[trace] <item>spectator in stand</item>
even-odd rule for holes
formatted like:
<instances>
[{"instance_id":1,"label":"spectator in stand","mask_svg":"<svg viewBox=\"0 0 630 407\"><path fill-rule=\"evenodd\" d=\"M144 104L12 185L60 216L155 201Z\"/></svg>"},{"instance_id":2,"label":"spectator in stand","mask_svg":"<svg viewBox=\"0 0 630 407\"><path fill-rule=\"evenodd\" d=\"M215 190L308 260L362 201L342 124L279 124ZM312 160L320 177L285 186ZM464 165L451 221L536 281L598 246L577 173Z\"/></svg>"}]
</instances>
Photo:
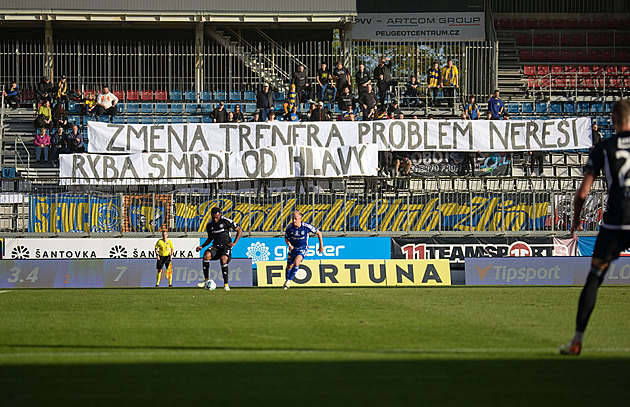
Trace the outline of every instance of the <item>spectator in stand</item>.
<instances>
[{"instance_id":1,"label":"spectator in stand","mask_svg":"<svg viewBox=\"0 0 630 407\"><path fill-rule=\"evenodd\" d=\"M341 116L343 121L356 121L356 118L352 105L348 105L346 110L344 111L343 112Z\"/></svg>"},{"instance_id":2,"label":"spectator in stand","mask_svg":"<svg viewBox=\"0 0 630 407\"><path fill-rule=\"evenodd\" d=\"M285 119L287 121L293 122L297 122L301 121L298 111L297 106L293 106L292 110L288 113Z\"/></svg>"},{"instance_id":3,"label":"spectator in stand","mask_svg":"<svg viewBox=\"0 0 630 407\"><path fill-rule=\"evenodd\" d=\"M274 93L269 89L269 84L265 83L261 92L259 92L257 99L257 107L260 112L261 121L265 122L268 120L268 116L274 107L275 102Z\"/></svg>"},{"instance_id":4,"label":"spectator in stand","mask_svg":"<svg viewBox=\"0 0 630 407\"><path fill-rule=\"evenodd\" d=\"M78 125L73 125L71 132L67 136L67 145L71 153L84 153L85 149L83 135L79 131Z\"/></svg>"},{"instance_id":5,"label":"spectator in stand","mask_svg":"<svg viewBox=\"0 0 630 407\"><path fill-rule=\"evenodd\" d=\"M404 95L407 101L406 102L407 106L412 107L412 106L416 107L420 105L419 94L419 84L417 80L416 76L412 76L405 86L406 88Z\"/></svg>"},{"instance_id":6,"label":"spectator in stand","mask_svg":"<svg viewBox=\"0 0 630 407\"><path fill-rule=\"evenodd\" d=\"M291 84L289 93L287 101L283 104L285 116L286 115L293 110L291 109L298 106L298 99L297 95L296 86L293 84Z\"/></svg>"},{"instance_id":7,"label":"spectator in stand","mask_svg":"<svg viewBox=\"0 0 630 407\"><path fill-rule=\"evenodd\" d=\"M317 103L315 102L311 102L310 105L309 109L306 114L306 118L309 122L310 121L313 113L317 108Z\"/></svg>"},{"instance_id":8,"label":"spectator in stand","mask_svg":"<svg viewBox=\"0 0 630 407\"><path fill-rule=\"evenodd\" d=\"M56 104L63 103L66 111L69 103L68 90L68 86L66 80L66 76L62 74L56 87L55 98Z\"/></svg>"},{"instance_id":9,"label":"spectator in stand","mask_svg":"<svg viewBox=\"0 0 630 407\"><path fill-rule=\"evenodd\" d=\"M468 120L478 120L479 118L480 111L479 107L476 103L475 98L476 100L475 95L469 95L468 102L469 103L465 106L464 113L465 117L464 118Z\"/></svg>"},{"instance_id":10,"label":"spectator in stand","mask_svg":"<svg viewBox=\"0 0 630 407\"><path fill-rule=\"evenodd\" d=\"M39 107L35 121L35 129L45 127L49 129L52 125L52 114L50 106L50 100L45 99L40 107Z\"/></svg>"},{"instance_id":11,"label":"spectator in stand","mask_svg":"<svg viewBox=\"0 0 630 407\"><path fill-rule=\"evenodd\" d=\"M231 123L235 122L234 117L234 116L233 112L228 112L227 119L227 121L225 122Z\"/></svg>"},{"instance_id":12,"label":"spectator in stand","mask_svg":"<svg viewBox=\"0 0 630 407\"><path fill-rule=\"evenodd\" d=\"M51 163L53 167L59 167L59 154L66 154L71 153L67 143L68 139L64 132L64 127L59 127L56 132L52 133L50 148L51 156Z\"/></svg>"},{"instance_id":13,"label":"spectator in stand","mask_svg":"<svg viewBox=\"0 0 630 407\"><path fill-rule=\"evenodd\" d=\"M36 162L39 164L43 162L48 162L48 155L50 147L50 143L51 141L48 132L47 128L42 127L39 134L36 135L34 141ZM44 160L41 160L42 152Z\"/></svg>"},{"instance_id":14,"label":"spectator in stand","mask_svg":"<svg viewBox=\"0 0 630 407\"><path fill-rule=\"evenodd\" d=\"M350 92L350 88L349 86L345 86L340 94L339 93L338 100L338 106L341 112L345 112L346 111L348 106L352 106L353 104L353 97L351 93Z\"/></svg>"},{"instance_id":15,"label":"spectator in stand","mask_svg":"<svg viewBox=\"0 0 630 407\"><path fill-rule=\"evenodd\" d=\"M499 90L495 89L493 94L488 100L488 110L491 114L491 120L500 120L503 113L504 107L504 103L499 97Z\"/></svg>"},{"instance_id":16,"label":"spectator in stand","mask_svg":"<svg viewBox=\"0 0 630 407\"><path fill-rule=\"evenodd\" d=\"M379 86L378 84L380 98L383 104L386 96L389 91L390 87L397 85L397 82L392 80L391 71L392 62L388 56L383 59L381 59L379 64L374 70L373 77L378 80L383 82ZM383 87L385 91L381 91L381 87Z\"/></svg>"},{"instance_id":17,"label":"spectator in stand","mask_svg":"<svg viewBox=\"0 0 630 407\"><path fill-rule=\"evenodd\" d=\"M316 106L311 112L309 120L312 121L322 121L324 120L324 116L323 107L324 105L322 101L318 102Z\"/></svg>"},{"instance_id":18,"label":"spectator in stand","mask_svg":"<svg viewBox=\"0 0 630 407\"><path fill-rule=\"evenodd\" d=\"M600 131L599 133L598 126L595 122L594 123L593 121L592 128L592 145L591 149L597 145L602 139L602 135Z\"/></svg>"},{"instance_id":19,"label":"spectator in stand","mask_svg":"<svg viewBox=\"0 0 630 407\"><path fill-rule=\"evenodd\" d=\"M233 121L238 123L243 122L244 122L244 116L242 111L241 110L240 104L236 104L234 107L233 114Z\"/></svg>"},{"instance_id":20,"label":"spectator in stand","mask_svg":"<svg viewBox=\"0 0 630 407\"><path fill-rule=\"evenodd\" d=\"M254 112L254 113L251 120L249 121L254 122L260 122L261 120L260 121L260 116L259 112Z\"/></svg>"},{"instance_id":21,"label":"spectator in stand","mask_svg":"<svg viewBox=\"0 0 630 407\"><path fill-rule=\"evenodd\" d=\"M331 80L332 80L330 72L327 68L327 64L322 62L321 68L318 72L316 77L319 87L319 101L324 101L325 99L327 89L332 89L333 95L331 100L335 100L336 96L337 89L332 85Z\"/></svg>"},{"instance_id":22,"label":"spectator in stand","mask_svg":"<svg viewBox=\"0 0 630 407\"><path fill-rule=\"evenodd\" d=\"M379 74L378 78L377 79L377 87L379 98L379 105L383 106L385 105L386 97L388 96L389 90L389 84L384 78L383 74Z\"/></svg>"},{"instance_id":23,"label":"spectator in stand","mask_svg":"<svg viewBox=\"0 0 630 407\"><path fill-rule=\"evenodd\" d=\"M362 114L363 120L368 120L368 118L374 114L374 109L376 105L376 98L372 90L372 87L369 83L365 92L360 96L359 102L362 107Z\"/></svg>"},{"instance_id":24,"label":"spectator in stand","mask_svg":"<svg viewBox=\"0 0 630 407\"><path fill-rule=\"evenodd\" d=\"M367 85L371 84L371 78L369 72L365 68L364 64L360 64L358 70L355 75L355 81L357 85L357 89L359 98L367 91Z\"/></svg>"},{"instance_id":25,"label":"spectator in stand","mask_svg":"<svg viewBox=\"0 0 630 407\"><path fill-rule=\"evenodd\" d=\"M429 114L427 117L428 120L434 120L434 116L433 114Z\"/></svg>"},{"instance_id":26,"label":"spectator in stand","mask_svg":"<svg viewBox=\"0 0 630 407\"><path fill-rule=\"evenodd\" d=\"M9 86L8 92L4 92L5 100L6 107L10 107L15 110L18 109L19 103L18 99L19 97L19 88L16 81L12 81Z\"/></svg>"},{"instance_id":27,"label":"spectator in stand","mask_svg":"<svg viewBox=\"0 0 630 407\"><path fill-rule=\"evenodd\" d=\"M487 111L486 114L486 120L491 120L492 118L492 113L491 111Z\"/></svg>"},{"instance_id":28,"label":"spectator in stand","mask_svg":"<svg viewBox=\"0 0 630 407\"><path fill-rule=\"evenodd\" d=\"M53 117L52 124L53 128L57 128L61 127L67 130L68 126L68 117L63 103L58 102L55 106L52 113L52 119Z\"/></svg>"},{"instance_id":29,"label":"spectator in stand","mask_svg":"<svg viewBox=\"0 0 630 407\"><path fill-rule=\"evenodd\" d=\"M268 122L275 122L277 121L276 116L274 111L271 111L268 116Z\"/></svg>"},{"instance_id":30,"label":"spectator in stand","mask_svg":"<svg viewBox=\"0 0 630 407\"><path fill-rule=\"evenodd\" d=\"M336 80L336 90L341 91L347 87L351 87L350 74L347 68L343 66L342 62L338 61L335 67L332 72L332 78Z\"/></svg>"},{"instance_id":31,"label":"spectator in stand","mask_svg":"<svg viewBox=\"0 0 630 407\"><path fill-rule=\"evenodd\" d=\"M104 114L112 116L116 115L118 110L117 108L118 98L114 94L110 92L108 87L104 86L101 93L97 96L95 111L96 116L100 116Z\"/></svg>"},{"instance_id":32,"label":"spectator in stand","mask_svg":"<svg viewBox=\"0 0 630 407\"><path fill-rule=\"evenodd\" d=\"M394 100L393 100L391 104L387 109L387 114L391 119L395 119L396 118L402 113L399 107L398 101Z\"/></svg>"},{"instance_id":33,"label":"spectator in stand","mask_svg":"<svg viewBox=\"0 0 630 407\"><path fill-rule=\"evenodd\" d=\"M431 68L427 72L427 91L430 98L429 105L435 107L437 103L437 98L439 90L442 85L442 78L441 73L439 69L439 65L437 61L434 61Z\"/></svg>"},{"instance_id":34,"label":"spectator in stand","mask_svg":"<svg viewBox=\"0 0 630 407\"><path fill-rule=\"evenodd\" d=\"M510 117L509 112L508 114L507 112L503 114L503 120L511 120L511 115Z\"/></svg>"},{"instance_id":35,"label":"spectator in stand","mask_svg":"<svg viewBox=\"0 0 630 407\"><path fill-rule=\"evenodd\" d=\"M325 121L332 121L332 115L328 106L324 106L322 113L322 120Z\"/></svg>"},{"instance_id":36,"label":"spectator in stand","mask_svg":"<svg viewBox=\"0 0 630 407\"><path fill-rule=\"evenodd\" d=\"M44 100L48 100L52 105L53 99L53 93L54 89L53 85L50 81L50 78L47 76L43 76L41 81L37 85L35 94L37 106L39 106L40 102Z\"/></svg>"},{"instance_id":37,"label":"spectator in stand","mask_svg":"<svg viewBox=\"0 0 630 407\"><path fill-rule=\"evenodd\" d=\"M397 119L402 120L405 118L403 113L402 112L398 114Z\"/></svg>"},{"instance_id":38,"label":"spectator in stand","mask_svg":"<svg viewBox=\"0 0 630 407\"><path fill-rule=\"evenodd\" d=\"M93 92L89 92L87 97L84 102L83 109L84 107L84 113L88 115L92 115L95 114L96 101L95 96Z\"/></svg>"},{"instance_id":39,"label":"spectator in stand","mask_svg":"<svg viewBox=\"0 0 630 407\"><path fill-rule=\"evenodd\" d=\"M296 106L305 101L305 93L312 97L310 89L310 86L307 81L307 73L305 69L304 65L299 65L296 71L293 73L292 82L295 86L297 97Z\"/></svg>"},{"instance_id":40,"label":"spectator in stand","mask_svg":"<svg viewBox=\"0 0 630 407\"><path fill-rule=\"evenodd\" d=\"M443 89L444 95L447 100L448 106L452 108L454 104L456 96L455 89L457 89L459 84L459 74L458 69L453 63L452 59L448 59L447 66L443 68L441 78L441 85Z\"/></svg>"},{"instance_id":41,"label":"spectator in stand","mask_svg":"<svg viewBox=\"0 0 630 407\"><path fill-rule=\"evenodd\" d=\"M385 120L389 119L389 116L387 115L387 111L385 106L384 105L380 105L374 114L374 120Z\"/></svg>"},{"instance_id":42,"label":"spectator in stand","mask_svg":"<svg viewBox=\"0 0 630 407\"><path fill-rule=\"evenodd\" d=\"M536 176L535 170L537 166L538 172L538 176L543 176L544 155L542 151L529 151L530 157L530 167L531 171L530 176Z\"/></svg>"},{"instance_id":43,"label":"spectator in stand","mask_svg":"<svg viewBox=\"0 0 630 407\"><path fill-rule=\"evenodd\" d=\"M394 161L395 169L394 176L399 175L399 170L401 166L404 170L404 176L409 176L412 163L407 152L399 151L394 152Z\"/></svg>"},{"instance_id":44,"label":"spectator in stand","mask_svg":"<svg viewBox=\"0 0 630 407\"><path fill-rule=\"evenodd\" d=\"M378 165L377 169L378 173L378 176L383 177L383 176L388 177L391 175L390 170L393 165L393 150L390 149L389 151L378 151Z\"/></svg>"},{"instance_id":45,"label":"spectator in stand","mask_svg":"<svg viewBox=\"0 0 630 407\"><path fill-rule=\"evenodd\" d=\"M225 110L225 105L223 101L221 101L217 107L213 110L212 115L213 123L226 123L228 120L228 113L226 109Z\"/></svg>"}]
</instances>

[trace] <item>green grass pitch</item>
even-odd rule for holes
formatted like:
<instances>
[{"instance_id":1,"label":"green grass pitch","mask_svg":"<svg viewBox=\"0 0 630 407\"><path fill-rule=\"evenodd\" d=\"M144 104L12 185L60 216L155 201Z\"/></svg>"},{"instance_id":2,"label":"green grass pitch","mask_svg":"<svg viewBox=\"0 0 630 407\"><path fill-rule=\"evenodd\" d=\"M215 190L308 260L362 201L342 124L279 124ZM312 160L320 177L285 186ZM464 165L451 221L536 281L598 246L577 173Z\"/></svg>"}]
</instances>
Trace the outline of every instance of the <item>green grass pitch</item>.
<instances>
[{"instance_id":1,"label":"green grass pitch","mask_svg":"<svg viewBox=\"0 0 630 407\"><path fill-rule=\"evenodd\" d=\"M234 289L230 292L195 289L148 289L6 290L0 294L0 406L65 405L89 406L272 405L314 406L411 405L590 406L623 405L628 402L630 378L630 287L601 287L580 358L559 357L557 347L572 336L580 287L454 287L446 288L256 289Z\"/></svg>"}]
</instances>

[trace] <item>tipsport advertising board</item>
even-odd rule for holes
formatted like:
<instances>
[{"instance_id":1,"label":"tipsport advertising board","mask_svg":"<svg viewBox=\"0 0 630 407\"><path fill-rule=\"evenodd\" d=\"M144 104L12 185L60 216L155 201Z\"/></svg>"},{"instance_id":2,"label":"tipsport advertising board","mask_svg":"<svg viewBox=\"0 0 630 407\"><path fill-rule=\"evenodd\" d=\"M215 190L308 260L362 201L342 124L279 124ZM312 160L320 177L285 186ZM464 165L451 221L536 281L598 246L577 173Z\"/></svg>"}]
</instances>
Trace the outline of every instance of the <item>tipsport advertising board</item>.
<instances>
[{"instance_id":1,"label":"tipsport advertising board","mask_svg":"<svg viewBox=\"0 0 630 407\"><path fill-rule=\"evenodd\" d=\"M323 236L323 253L318 252L319 244L317 237L310 237L306 260L360 259L376 259L381 260L390 259L390 238L386 237L329 237ZM286 261L288 248L283 238L241 238L237 244L232 250L232 257L252 259L252 268L256 269L259 261Z\"/></svg>"}]
</instances>

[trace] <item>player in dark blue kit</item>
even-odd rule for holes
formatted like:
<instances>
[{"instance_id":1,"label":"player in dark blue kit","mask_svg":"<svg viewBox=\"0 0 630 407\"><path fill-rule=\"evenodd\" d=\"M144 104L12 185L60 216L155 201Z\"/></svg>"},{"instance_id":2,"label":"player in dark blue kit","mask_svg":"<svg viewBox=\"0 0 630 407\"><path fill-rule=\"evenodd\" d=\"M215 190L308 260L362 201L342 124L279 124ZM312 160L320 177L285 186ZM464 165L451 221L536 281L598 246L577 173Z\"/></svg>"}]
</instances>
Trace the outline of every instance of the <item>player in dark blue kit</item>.
<instances>
[{"instance_id":1,"label":"player in dark blue kit","mask_svg":"<svg viewBox=\"0 0 630 407\"><path fill-rule=\"evenodd\" d=\"M593 251L591 268L579 299L575 334L570 342L559 349L562 355L580 355L584 332L595 305L598 288L602 283L611 262L619 257L620 253L630 247L630 100L621 100L614 105L612 115L616 135L597 144L591 152L584 170L585 174L582 183L574 197L574 212L571 231L573 235L582 228L581 211L595 178L602 172L606 175L608 193L606 209Z\"/></svg>"},{"instance_id":2,"label":"player in dark blue kit","mask_svg":"<svg viewBox=\"0 0 630 407\"><path fill-rule=\"evenodd\" d=\"M286 277L286 281L283 286L283 289L288 289L292 280L299 270L299 265L306 256L308 249L308 240L310 232L316 234L319 240L319 246L318 250L321 254L323 251L322 233L315 227L305 222L301 222L302 214L300 211L294 211L292 215L292 223L286 228L285 235L285 241L289 250L287 257Z\"/></svg>"}]
</instances>

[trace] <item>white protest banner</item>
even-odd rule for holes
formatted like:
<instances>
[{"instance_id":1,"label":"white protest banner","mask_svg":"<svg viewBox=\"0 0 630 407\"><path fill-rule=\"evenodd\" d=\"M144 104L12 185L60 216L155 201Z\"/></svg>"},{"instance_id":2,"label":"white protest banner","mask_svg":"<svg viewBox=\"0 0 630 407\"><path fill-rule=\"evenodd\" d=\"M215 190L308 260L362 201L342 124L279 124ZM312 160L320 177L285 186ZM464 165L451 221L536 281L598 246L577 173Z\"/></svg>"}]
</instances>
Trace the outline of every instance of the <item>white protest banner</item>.
<instances>
[{"instance_id":1,"label":"white protest banner","mask_svg":"<svg viewBox=\"0 0 630 407\"><path fill-rule=\"evenodd\" d=\"M301 146L335 148L344 146L377 144L379 150L412 151L473 151L494 152L586 149L591 147L591 118L568 118L549 120L506 120L498 121L476 120L472 121L452 120L393 120L357 122L304 122L197 124L146 125L119 125L96 122L89 122L89 152L94 153L138 153L145 150L151 153L215 152L220 153L286 146Z\"/></svg>"},{"instance_id":2,"label":"white protest banner","mask_svg":"<svg viewBox=\"0 0 630 407\"><path fill-rule=\"evenodd\" d=\"M378 159L378 150L376 145L358 145L333 148L285 146L242 151L217 153L210 151L180 153L138 153L125 155L85 154L60 155L60 183L64 185L87 184L153 184L165 178L174 183L186 183L210 180L243 179L263 179L301 177L322 177L329 178L349 176L375 176Z\"/></svg>"}]
</instances>

